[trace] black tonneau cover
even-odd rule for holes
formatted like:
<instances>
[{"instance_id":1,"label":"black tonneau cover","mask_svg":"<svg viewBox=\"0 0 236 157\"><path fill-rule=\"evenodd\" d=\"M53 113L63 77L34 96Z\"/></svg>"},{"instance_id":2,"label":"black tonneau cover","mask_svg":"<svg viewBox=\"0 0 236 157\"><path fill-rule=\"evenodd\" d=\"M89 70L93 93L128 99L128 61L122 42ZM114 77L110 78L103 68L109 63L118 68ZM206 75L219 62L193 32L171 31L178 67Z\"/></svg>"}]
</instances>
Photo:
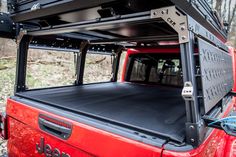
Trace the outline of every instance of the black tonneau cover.
<instances>
[{"instance_id":1,"label":"black tonneau cover","mask_svg":"<svg viewBox=\"0 0 236 157\"><path fill-rule=\"evenodd\" d=\"M186 119L185 106L184 102L181 96L181 88L158 86L142 85L127 83L102 83L98 84L94 84L79 86L66 87L50 89L36 90L17 93L18 96L59 107L92 116L123 124L159 135L163 135L179 142L183 142L185 135L185 128L184 128Z\"/></svg>"}]
</instances>

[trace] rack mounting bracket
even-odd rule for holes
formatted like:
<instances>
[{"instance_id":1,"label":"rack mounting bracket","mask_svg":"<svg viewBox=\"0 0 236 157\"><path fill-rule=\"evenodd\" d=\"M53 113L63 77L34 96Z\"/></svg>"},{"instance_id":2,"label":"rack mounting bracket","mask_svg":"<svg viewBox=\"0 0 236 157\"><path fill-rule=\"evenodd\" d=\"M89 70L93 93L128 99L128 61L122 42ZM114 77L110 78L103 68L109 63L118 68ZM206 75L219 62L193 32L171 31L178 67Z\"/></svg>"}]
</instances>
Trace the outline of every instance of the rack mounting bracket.
<instances>
[{"instance_id":1,"label":"rack mounting bracket","mask_svg":"<svg viewBox=\"0 0 236 157\"><path fill-rule=\"evenodd\" d=\"M179 39L179 43L185 43L189 42L189 32L188 27L187 16L186 16L177 10L175 6L169 6L171 7L166 7L158 9L151 10L151 18L161 18L166 22L178 33Z\"/></svg>"}]
</instances>

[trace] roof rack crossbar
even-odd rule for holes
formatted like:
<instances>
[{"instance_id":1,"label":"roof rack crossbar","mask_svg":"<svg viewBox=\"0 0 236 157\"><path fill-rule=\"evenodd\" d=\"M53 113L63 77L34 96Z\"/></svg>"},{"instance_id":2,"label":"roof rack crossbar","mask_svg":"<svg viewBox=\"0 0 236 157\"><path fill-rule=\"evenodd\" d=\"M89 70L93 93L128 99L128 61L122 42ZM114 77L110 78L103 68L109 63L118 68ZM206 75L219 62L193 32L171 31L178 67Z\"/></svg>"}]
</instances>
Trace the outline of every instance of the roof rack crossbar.
<instances>
[{"instance_id":1,"label":"roof rack crossbar","mask_svg":"<svg viewBox=\"0 0 236 157\"><path fill-rule=\"evenodd\" d=\"M146 12L139 13L135 13L127 15L116 16L111 18L106 18L96 19L88 21L84 21L80 22L72 23L64 25L53 26L45 28L34 30L28 30L28 35L36 36L45 35L49 35L56 34L73 32L82 31L87 31L97 29L112 27L112 28L116 27L120 27L121 24L136 24L144 22L148 20L151 20L150 11L146 11Z\"/></svg>"}]
</instances>

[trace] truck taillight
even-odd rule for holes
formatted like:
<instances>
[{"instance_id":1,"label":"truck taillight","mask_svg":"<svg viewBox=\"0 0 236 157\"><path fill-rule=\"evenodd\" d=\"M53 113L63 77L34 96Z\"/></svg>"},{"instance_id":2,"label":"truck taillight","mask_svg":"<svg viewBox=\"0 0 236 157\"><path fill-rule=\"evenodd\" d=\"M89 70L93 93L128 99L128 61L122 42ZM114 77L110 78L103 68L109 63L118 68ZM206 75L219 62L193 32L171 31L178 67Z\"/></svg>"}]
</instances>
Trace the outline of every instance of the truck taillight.
<instances>
[{"instance_id":1,"label":"truck taillight","mask_svg":"<svg viewBox=\"0 0 236 157\"><path fill-rule=\"evenodd\" d=\"M1 112L3 113L0 113L0 137L5 140L9 139L8 138L7 125L7 116L5 112Z\"/></svg>"}]
</instances>

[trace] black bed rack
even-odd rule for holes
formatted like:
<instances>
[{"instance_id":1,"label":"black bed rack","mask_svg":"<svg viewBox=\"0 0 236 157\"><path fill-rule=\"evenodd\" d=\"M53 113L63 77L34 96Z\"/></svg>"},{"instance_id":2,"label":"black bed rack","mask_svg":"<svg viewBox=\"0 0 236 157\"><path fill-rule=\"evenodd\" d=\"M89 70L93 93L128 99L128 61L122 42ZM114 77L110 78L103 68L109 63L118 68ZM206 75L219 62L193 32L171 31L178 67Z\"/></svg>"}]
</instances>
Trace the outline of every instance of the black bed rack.
<instances>
[{"instance_id":1,"label":"black bed rack","mask_svg":"<svg viewBox=\"0 0 236 157\"><path fill-rule=\"evenodd\" d=\"M149 11L158 8L164 7L175 6L179 10L190 16L218 38L224 42L227 40L227 33L224 27L218 17L216 13L212 11L208 3L204 0L161 0L155 1L153 0L146 2L142 0L91 0L84 1L82 0L62 0L64 1L50 0L47 1L43 0L21 0L17 1L13 0L8 0L8 6L10 13L11 18L14 23L20 23L24 24L25 29L29 29L29 30L33 28L40 29L46 33L47 28L56 28L63 27L69 25L73 26L75 24L82 21L100 20L101 21L108 17L112 19L119 18L123 19L131 14L137 14L139 18L141 18L140 14L150 15ZM107 34L107 32L95 32L101 37L110 37L108 36L121 37L118 33ZM166 32L169 31L169 33L173 34L173 31L167 27L165 30L162 29L166 27L160 27L156 29L161 29ZM91 34L89 31L85 33ZM94 30L92 33L95 34Z\"/></svg>"},{"instance_id":2,"label":"black bed rack","mask_svg":"<svg viewBox=\"0 0 236 157\"><path fill-rule=\"evenodd\" d=\"M185 101L186 111L186 142L194 146L198 146L203 140L206 132L206 128L201 117L214 107L214 102L220 100L225 96L232 85L232 79L227 79L227 88L216 96L206 95L204 92L208 87L198 83L198 80L204 81L203 73L196 73L197 69L197 63L201 56L198 54L204 51L215 52L223 55L229 59L227 46L225 44L226 38L226 34L225 30L206 2L201 0L170 0L166 1L160 0L159 7L138 11L127 9L124 14L118 14L116 13L103 16L96 14L95 16L87 17L86 20L77 20L72 19L73 22L59 21L50 22L50 18L65 17L64 11L58 9L67 3L75 4L74 0L66 1L59 5L50 4L58 12L52 15L43 16L50 7L42 6L35 9L25 10L21 12L20 8L29 3L24 3L18 6L18 12L11 11L13 21L23 23L23 28L17 36L18 46L17 69L15 93L26 91L25 79L26 75L27 53L29 46L42 47L51 47L61 49L69 48L80 51L77 60L78 67L77 72L76 86L83 83L83 76L84 60L87 52L91 46L100 44L105 45L118 45L114 51L117 55L115 63L117 63L115 69L117 72L119 55L124 48L133 47L138 47L143 44L159 47L156 43L159 41L178 41L180 50L182 68L183 72L183 79L185 83L184 88L188 88L189 93L181 93ZM104 6L105 2L101 5L96 4L92 9L72 10L66 13L82 13L78 15L94 13L94 9L98 12L97 7L100 6L100 9L112 7L115 0L111 2L108 0L109 4ZM218 86L218 82L212 80L210 86ZM207 97L212 97L213 101L209 101L210 107L206 101ZM31 15L33 18L23 19L25 14ZM37 13L42 13L39 18L33 17ZM40 0L30 1L36 5ZM71 46L66 45L64 41L69 41ZM196 48L199 48L199 53L194 52ZM210 68L215 67L211 65L206 65ZM224 63L233 66L230 62ZM116 76L114 74L113 81L115 81ZM88 1L83 1L83 5ZM116 11L117 7L112 9ZM78 0L76 3L82 2Z\"/></svg>"}]
</instances>

